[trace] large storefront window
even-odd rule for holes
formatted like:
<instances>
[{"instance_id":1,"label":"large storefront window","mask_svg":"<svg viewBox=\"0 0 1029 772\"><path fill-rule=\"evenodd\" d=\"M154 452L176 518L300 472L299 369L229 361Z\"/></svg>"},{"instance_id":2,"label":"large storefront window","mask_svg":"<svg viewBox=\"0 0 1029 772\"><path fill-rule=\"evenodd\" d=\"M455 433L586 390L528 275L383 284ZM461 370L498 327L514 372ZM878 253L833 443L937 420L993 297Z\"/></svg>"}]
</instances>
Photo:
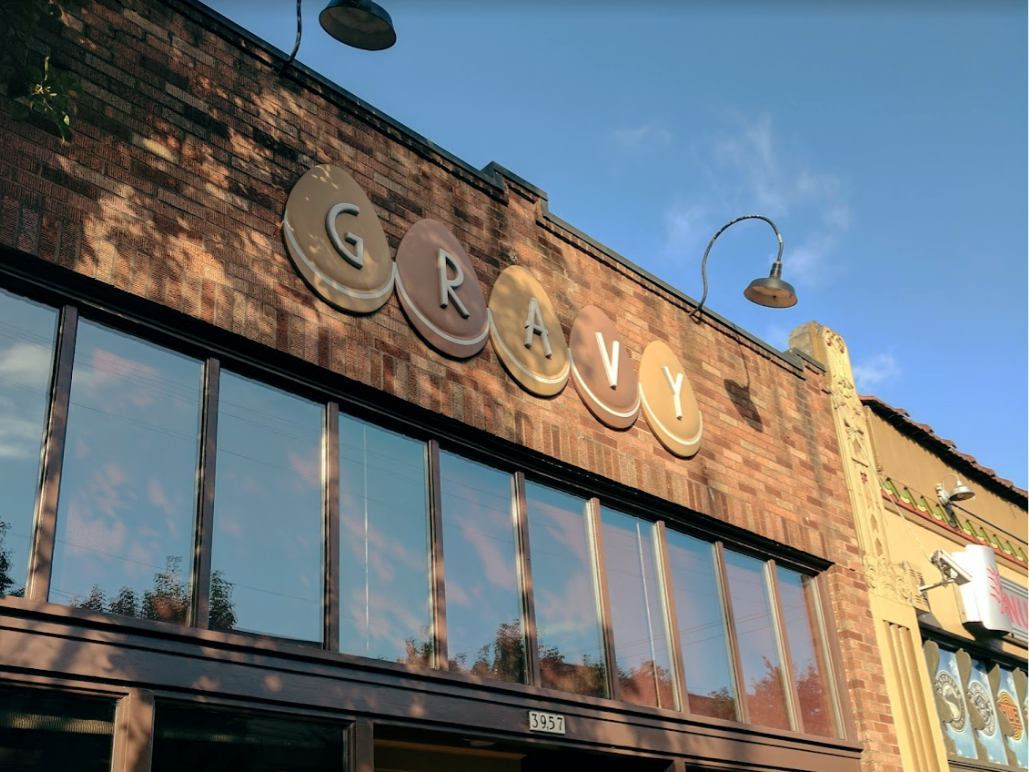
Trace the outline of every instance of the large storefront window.
<instances>
[{"instance_id":1,"label":"large storefront window","mask_svg":"<svg viewBox=\"0 0 1029 772\"><path fill-rule=\"evenodd\" d=\"M57 313L55 309L44 307L0 291L0 490L3 494L0 498L0 595L20 596L24 594L39 475L41 441L44 433L56 330Z\"/></svg>"},{"instance_id":2,"label":"large storefront window","mask_svg":"<svg viewBox=\"0 0 1029 772\"><path fill-rule=\"evenodd\" d=\"M427 450L425 444L346 416L339 417L340 473L340 651L408 664L432 666L432 609L430 601L430 540Z\"/></svg>"},{"instance_id":3,"label":"large storefront window","mask_svg":"<svg viewBox=\"0 0 1029 772\"><path fill-rule=\"evenodd\" d=\"M655 524L604 508L602 514L604 552L621 698L629 702L657 707L674 708L673 674L666 627Z\"/></svg>"},{"instance_id":4,"label":"large storefront window","mask_svg":"<svg viewBox=\"0 0 1029 772\"><path fill-rule=\"evenodd\" d=\"M1022 769L1029 768L1029 743L1026 736L1026 702L1027 676L1025 668L1015 668L978 659L965 650L944 648L934 641L924 643L924 652L936 694L936 703L947 752L951 758L973 760L983 764Z\"/></svg>"},{"instance_id":5,"label":"large storefront window","mask_svg":"<svg viewBox=\"0 0 1029 772\"><path fill-rule=\"evenodd\" d=\"M221 601L229 608L217 609L212 591L212 626L310 641L323 640L322 574L323 568L322 444L323 409L318 405L233 374L222 374L218 412L218 441L212 557L212 574L232 592Z\"/></svg>"},{"instance_id":6,"label":"large storefront window","mask_svg":"<svg viewBox=\"0 0 1029 772\"><path fill-rule=\"evenodd\" d=\"M756 724L790 730L791 724L781 657L772 615L773 611L767 580L766 563L726 549L725 554L726 573L737 642L739 648L745 699L750 721Z\"/></svg>"},{"instance_id":7,"label":"large storefront window","mask_svg":"<svg viewBox=\"0 0 1029 772\"><path fill-rule=\"evenodd\" d=\"M440 453L440 469L443 524L443 547L446 582L448 663L452 671L469 673L507 681L525 682L525 649L517 561L513 476L447 453Z\"/></svg>"},{"instance_id":8,"label":"large storefront window","mask_svg":"<svg viewBox=\"0 0 1029 772\"><path fill-rule=\"evenodd\" d=\"M41 690L0 688L0 768L11 770L74 770L78 772L110 772L112 759L115 706L115 700Z\"/></svg>"},{"instance_id":9,"label":"large storefront window","mask_svg":"<svg viewBox=\"0 0 1029 772\"><path fill-rule=\"evenodd\" d=\"M670 569L673 583L689 708L692 713L729 720L738 720L736 688L734 684L728 633L714 545L669 529L667 535Z\"/></svg>"},{"instance_id":10,"label":"large storefront window","mask_svg":"<svg viewBox=\"0 0 1029 772\"><path fill-rule=\"evenodd\" d=\"M818 615L817 597L812 579L797 572L778 566L776 570L780 597L783 628L788 639L800 714L805 733L834 737L838 732L835 726L833 700Z\"/></svg>"},{"instance_id":11,"label":"large storefront window","mask_svg":"<svg viewBox=\"0 0 1029 772\"><path fill-rule=\"evenodd\" d=\"M607 696L608 690L596 586L595 558L593 552L585 501L561 492L530 483L526 489L535 600L536 623L542 685L559 690L596 696Z\"/></svg>"},{"instance_id":12,"label":"large storefront window","mask_svg":"<svg viewBox=\"0 0 1029 772\"><path fill-rule=\"evenodd\" d=\"M155 712L152 772L222 772L226 770L246 770L250 772L340 772L347 770L343 727L331 723L246 713L204 710L158 703Z\"/></svg>"},{"instance_id":13,"label":"large storefront window","mask_svg":"<svg viewBox=\"0 0 1029 772\"><path fill-rule=\"evenodd\" d=\"M314 401L225 370L219 359L192 358L66 312L56 335L57 310L0 294L0 419L1 480L6 494L0 510L0 595L18 595L27 584L29 596L98 612L266 636L403 665L429 668L727 720L839 737L840 727L816 585L811 576L674 529L659 512L619 512L598 498L570 494L551 476L544 486L519 470L495 468L368 422L358 406L341 409L331 394ZM971 736L980 761L1025 753L1025 741L1008 734L999 739ZM975 682L998 693L994 677L1011 680L1008 695L1025 694L1017 673L995 676L991 670ZM995 697L997 713L1018 717L1006 698ZM59 496L50 495L47 480L60 480Z\"/></svg>"},{"instance_id":14,"label":"large storefront window","mask_svg":"<svg viewBox=\"0 0 1029 772\"><path fill-rule=\"evenodd\" d=\"M200 419L201 363L90 322L83 321L78 324L50 591L50 600L110 613L187 624L190 616L193 537Z\"/></svg>"}]
</instances>

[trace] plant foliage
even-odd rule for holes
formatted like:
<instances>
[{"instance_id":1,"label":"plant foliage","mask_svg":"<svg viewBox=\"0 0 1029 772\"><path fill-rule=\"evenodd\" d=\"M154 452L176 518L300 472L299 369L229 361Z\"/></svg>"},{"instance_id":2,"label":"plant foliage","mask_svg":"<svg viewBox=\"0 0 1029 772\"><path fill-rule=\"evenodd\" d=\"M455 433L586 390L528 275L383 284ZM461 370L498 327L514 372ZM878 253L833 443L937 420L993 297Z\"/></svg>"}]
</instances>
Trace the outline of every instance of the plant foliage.
<instances>
[{"instance_id":1,"label":"plant foliage","mask_svg":"<svg viewBox=\"0 0 1029 772\"><path fill-rule=\"evenodd\" d=\"M7 95L11 100L11 118L23 122L35 116L52 126L64 141L71 137L69 106L72 92L77 90L79 85L75 78L51 66L50 57L41 55L38 34L41 20L47 17L60 18L62 13L59 7L48 0L0 0L0 84L6 85Z\"/></svg>"}]
</instances>

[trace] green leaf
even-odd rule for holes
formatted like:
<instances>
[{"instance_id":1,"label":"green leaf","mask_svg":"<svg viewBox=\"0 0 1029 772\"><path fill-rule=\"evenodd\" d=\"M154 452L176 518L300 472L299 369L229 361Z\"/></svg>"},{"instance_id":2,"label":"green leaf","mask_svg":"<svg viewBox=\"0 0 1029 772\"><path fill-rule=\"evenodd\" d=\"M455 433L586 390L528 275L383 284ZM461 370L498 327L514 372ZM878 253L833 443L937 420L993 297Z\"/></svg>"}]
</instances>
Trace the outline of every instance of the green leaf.
<instances>
[{"instance_id":1,"label":"green leaf","mask_svg":"<svg viewBox=\"0 0 1029 772\"><path fill-rule=\"evenodd\" d=\"M11 116L14 121L26 121L30 116L30 108L21 102L13 102L11 106Z\"/></svg>"}]
</instances>

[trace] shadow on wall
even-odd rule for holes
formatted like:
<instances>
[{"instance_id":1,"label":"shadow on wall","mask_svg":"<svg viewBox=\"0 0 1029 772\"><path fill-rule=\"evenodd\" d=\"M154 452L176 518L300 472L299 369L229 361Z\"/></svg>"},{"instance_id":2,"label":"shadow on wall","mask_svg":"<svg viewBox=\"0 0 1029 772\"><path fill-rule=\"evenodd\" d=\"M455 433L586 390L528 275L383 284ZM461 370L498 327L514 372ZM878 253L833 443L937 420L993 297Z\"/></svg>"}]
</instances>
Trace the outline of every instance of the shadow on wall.
<instances>
[{"instance_id":1,"label":"shadow on wall","mask_svg":"<svg viewBox=\"0 0 1029 772\"><path fill-rule=\"evenodd\" d=\"M764 431L763 420L752 398L749 384L742 384L730 378L723 381L725 390L732 404L742 419L753 429L760 432Z\"/></svg>"}]
</instances>

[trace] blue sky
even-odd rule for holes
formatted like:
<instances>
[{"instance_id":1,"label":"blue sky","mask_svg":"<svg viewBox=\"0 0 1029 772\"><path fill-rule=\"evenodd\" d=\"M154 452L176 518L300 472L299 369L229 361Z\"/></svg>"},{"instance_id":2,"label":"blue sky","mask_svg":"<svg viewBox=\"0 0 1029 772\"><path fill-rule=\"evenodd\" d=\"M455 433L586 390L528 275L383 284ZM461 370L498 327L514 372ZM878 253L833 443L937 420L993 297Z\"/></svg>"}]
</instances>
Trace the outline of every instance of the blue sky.
<instances>
[{"instance_id":1,"label":"blue sky","mask_svg":"<svg viewBox=\"0 0 1029 772\"><path fill-rule=\"evenodd\" d=\"M793 309L775 311L751 305L740 294L749 281L768 272L777 245L770 229L760 221L744 222L722 235L711 253L709 307L773 345L785 349L789 331L811 319L837 330L849 344L860 390L901 408L1023 488L1027 481L1027 8L1025 2L778 2L566 1L380 0L397 25L398 45L385 52L360 52L332 41L316 23L321 2L307 0L301 61L477 168L494 160L548 192L551 211L694 298L701 296L700 258L714 231L740 214L760 213L774 219L785 238L784 278L796 285L801 302ZM209 5L282 50L293 47L295 6L288 0L212 0Z\"/></svg>"}]
</instances>

